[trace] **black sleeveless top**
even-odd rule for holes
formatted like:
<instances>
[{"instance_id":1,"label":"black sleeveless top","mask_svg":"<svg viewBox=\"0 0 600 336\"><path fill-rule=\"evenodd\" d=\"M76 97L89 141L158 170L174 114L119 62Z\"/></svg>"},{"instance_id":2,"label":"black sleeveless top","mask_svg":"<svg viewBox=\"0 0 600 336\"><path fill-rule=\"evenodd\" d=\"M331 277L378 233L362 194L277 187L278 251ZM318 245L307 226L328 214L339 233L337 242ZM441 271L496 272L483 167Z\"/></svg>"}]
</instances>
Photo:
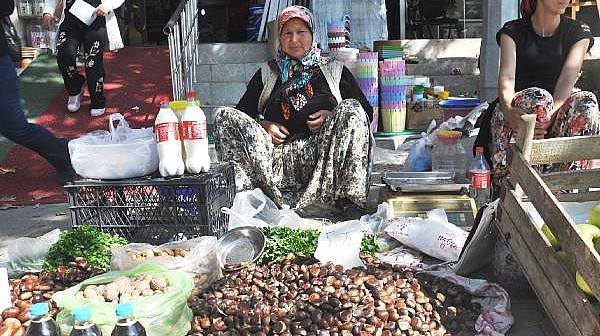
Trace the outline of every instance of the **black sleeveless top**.
<instances>
[{"instance_id":1,"label":"black sleeveless top","mask_svg":"<svg viewBox=\"0 0 600 336\"><path fill-rule=\"evenodd\" d=\"M505 34L512 38L516 45L516 73L515 92L531 87L539 87L553 93L558 79L571 47L580 40L590 39L589 49L593 46L594 40L589 26L584 23L573 20L563 15L559 26L554 34L549 37L541 37L534 30L530 20L523 18L507 22L496 34L497 43L500 44L500 35Z\"/></svg>"}]
</instances>

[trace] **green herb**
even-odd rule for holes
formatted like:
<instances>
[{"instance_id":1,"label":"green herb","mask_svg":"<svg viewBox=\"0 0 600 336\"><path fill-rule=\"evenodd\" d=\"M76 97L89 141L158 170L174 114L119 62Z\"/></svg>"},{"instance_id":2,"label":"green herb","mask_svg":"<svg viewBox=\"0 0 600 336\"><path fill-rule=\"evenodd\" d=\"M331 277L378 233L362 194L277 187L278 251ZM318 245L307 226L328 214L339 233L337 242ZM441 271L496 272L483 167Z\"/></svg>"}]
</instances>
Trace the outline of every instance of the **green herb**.
<instances>
[{"instance_id":1,"label":"green herb","mask_svg":"<svg viewBox=\"0 0 600 336\"><path fill-rule=\"evenodd\" d=\"M293 229L285 227L269 227L261 229L265 235L266 241L264 250L258 261L259 264L264 264L270 261L279 261L290 255L300 256L314 254L318 243L319 231L314 229ZM365 235L361 244L361 253L368 255L373 256L379 247L375 235Z\"/></svg>"},{"instance_id":2,"label":"green herb","mask_svg":"<svg viewBox=\"0 0 600 336\"><path fill-rule=\"evenodd\" d=\"M102 232L94 228L87 226L82 226L73 229L61 232L59 241L52 245L46 258L44 265L44 269L52 271L58 266L65 265L69 262L74 261L76 257L82 257L86 259L90 265L106 270L110 267L111 249L112 246L119 246L127 244L127 240L119 236Z\"/></svg>"},{"instance_id":3,"label":"green herb","mask_svg":"<svg viewBox=\"0 0 600 336\"><path fill-rule=\"evenodd\" d=\"M362 254L368 255L369 256L374 257L380 246L379 246L376 235L370 234L366 234L363 238L360 249Z\"/></svg>"}]
</instances>

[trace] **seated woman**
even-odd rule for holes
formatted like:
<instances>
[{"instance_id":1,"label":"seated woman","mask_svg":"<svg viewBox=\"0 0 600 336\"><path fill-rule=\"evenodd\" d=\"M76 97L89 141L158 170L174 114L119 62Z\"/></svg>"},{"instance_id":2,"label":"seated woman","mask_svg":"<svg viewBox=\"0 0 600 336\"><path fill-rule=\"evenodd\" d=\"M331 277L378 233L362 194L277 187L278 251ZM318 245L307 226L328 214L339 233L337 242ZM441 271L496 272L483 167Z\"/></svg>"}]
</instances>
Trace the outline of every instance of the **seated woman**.
<instances>
[{"instance_id":1,"label":"seated woman","mask_svg":"<svg viewBox=\"0 0 600 336\"><path fill-rule=\"evenodd\" d=\"M343 206L356 205L363 208L366 200L370 167L370 135L369 124L373 111L351 72L340 63L323 58L317 45L318 37L316 24L313 16L307 8L300 6L292 6L285 9L278 15L277 22L280 46L277 58L268 62L261 67L249 82L247 90L235 108L221 108L216 115L215 145L220 161L234 162L237 190L259 188L279 206L286 204L299 209L315 204L322 204Z\"/></svg>"},{"instance_id":2,"label":"seated woman","mask_svg":"<svg viewBox=\"0 0 600 336\"><path fill-rule=\"evenodd\" d=\"M514 129L518 125L520 114L535 114L537 118L535 133L536 138L564 137L600 134L600 116L597 99L593 93L573 90L578 78L585 54L590 50L594 42L589 26L564 16L568 1L548 0L525 0L520 4L523 18L507 22L496 35L501 51L499 79L499 97L491 116L491 121L481 126L490 128L488 148L492 165L493 178L495 189L494 194L498 195L501 180L507 176L507 148ZM575 162L562 169L572 169L588 168L591 162Z\"/></svg>"}]
</instances>

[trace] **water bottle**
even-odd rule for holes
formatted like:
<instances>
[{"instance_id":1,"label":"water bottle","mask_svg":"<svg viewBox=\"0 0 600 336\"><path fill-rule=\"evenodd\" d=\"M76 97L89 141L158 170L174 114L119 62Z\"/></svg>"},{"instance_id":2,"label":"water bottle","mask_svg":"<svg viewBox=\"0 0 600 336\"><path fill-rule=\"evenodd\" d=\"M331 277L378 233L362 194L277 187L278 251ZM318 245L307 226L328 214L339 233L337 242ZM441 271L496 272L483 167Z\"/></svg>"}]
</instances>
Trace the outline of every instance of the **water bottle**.
<instances>
[{"instance_id":1,"label":"water bottle","mask_svg":"<svg viewBox=\"0 0 600 336\"><path fill-rule=\"evenodd\" d=\"M146 331L139 321L136 320L133 315L133 306L129 303L124 303L116 305L116 311L117 321L116 325L111 334L111 336L146 336Z\"/></svg>"},{"instance_id":2,"label":"water bottle","mask_svg":"<svg viewBox=\"0 0 600 336\"><path fill-rule=\"evenodd\" d=\"M491 189L491 176L490 167L484 157L484 147L476 147L475 151L476 155L469 168L469 173L471 181L470 190L471 197L474 199L478 209L479 209L490 201Z\"/></svg>"},{"instance_id":3,"label":"water bottle","mask_svg":"<svg viewBox=\"0 0 600 336\"><path fill-rule=\"evenodd\" d=\"M73 313L73 328L69 336L101 336L102 334L98 327L92 322L91 317L91 309L85 306L74 310Z\"/></svg>"},{"instance_id":4,"label":"water bottle","mask_svg":"<svg viewBox=\"0 0 600 336\"><path fill-rule=\"evenodd\" d=\"M43 302L34 304L29 307L29 313L32 317L30 325L26 332L26 336L56 336L60 335L60 334L56 325L49 314L49 307L46 302Z\"/></svg>"}]
</instances>

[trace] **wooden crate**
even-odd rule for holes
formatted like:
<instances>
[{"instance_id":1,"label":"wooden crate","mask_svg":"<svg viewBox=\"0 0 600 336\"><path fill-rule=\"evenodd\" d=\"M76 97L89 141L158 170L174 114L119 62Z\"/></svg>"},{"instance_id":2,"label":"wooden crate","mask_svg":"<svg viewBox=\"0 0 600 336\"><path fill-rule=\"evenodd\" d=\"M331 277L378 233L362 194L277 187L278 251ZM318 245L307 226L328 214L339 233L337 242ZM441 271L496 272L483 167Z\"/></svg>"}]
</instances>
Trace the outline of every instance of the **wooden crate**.
<instances>
[{"instance_id":1,"label":"wooden crate","mask_svg":"<svg viewBox=\"0 0 600 336\"><path fill-rule=\"evenodd\" d=\"M600 187L600 169L542 174L538 174L532 165L536 164L568 162L584 159L600 159L600 136L588 136L533 140L533 131L535 123L535 116L524 116L516 144L511 146L510 185L503 191L496 223L504 239L523 269L528 280L560 334L566 336L583 336L600 335L600 317L595 311L589 300L580 290L573 278L559 259L547 239L534 224L531 216L525 209L523 203L525 199L533 204L545 222L560 241L562 248L574 261L580 273L591 288L595 297L600 298L600 255L586 244L577 232L573 221L561 205L559 201L581 201L600 200L600 192L581 192L561 195L560 190L595 188Z\"/></svg>"}]
</instances>

